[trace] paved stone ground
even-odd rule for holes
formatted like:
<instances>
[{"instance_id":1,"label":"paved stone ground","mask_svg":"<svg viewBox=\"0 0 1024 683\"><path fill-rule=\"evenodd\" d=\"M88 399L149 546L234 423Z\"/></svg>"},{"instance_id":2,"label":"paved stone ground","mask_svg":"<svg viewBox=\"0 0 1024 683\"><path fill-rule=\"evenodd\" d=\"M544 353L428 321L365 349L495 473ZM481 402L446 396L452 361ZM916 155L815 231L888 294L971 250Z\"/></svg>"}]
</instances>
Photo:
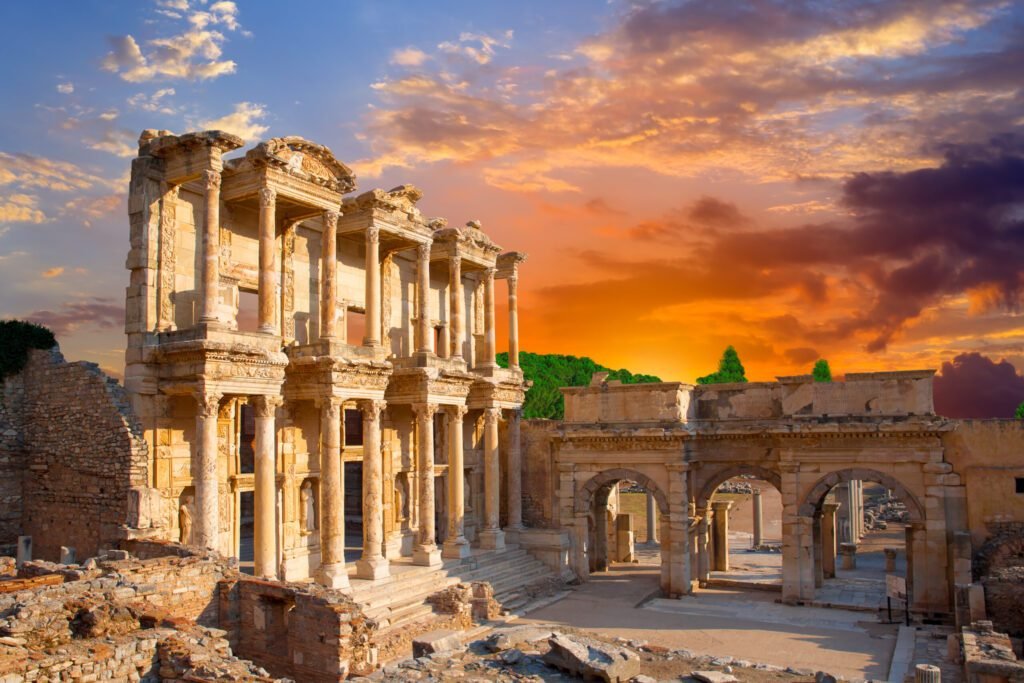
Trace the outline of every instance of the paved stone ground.
<instances>
[{"instance_id":1,"label":"paved stone ground","mask_svg":"<svg viewBox=\"0 0 1024 683\"><path fill-rule=\"evenodd\" d=\"M739 658L758 663L812 670L822 670L851 679L887 679L897 626L879 624L863 613L808 607L792 607L775 603L776 594L764 591L704 590L699 596L677 600L654 599L658 592L658 567L649 565L615 565L610 572L597 574L562 601L528 614L522 623L548 623L646 642L673 650L683 648L695 653Z\"/></svg>"}]
</instances>

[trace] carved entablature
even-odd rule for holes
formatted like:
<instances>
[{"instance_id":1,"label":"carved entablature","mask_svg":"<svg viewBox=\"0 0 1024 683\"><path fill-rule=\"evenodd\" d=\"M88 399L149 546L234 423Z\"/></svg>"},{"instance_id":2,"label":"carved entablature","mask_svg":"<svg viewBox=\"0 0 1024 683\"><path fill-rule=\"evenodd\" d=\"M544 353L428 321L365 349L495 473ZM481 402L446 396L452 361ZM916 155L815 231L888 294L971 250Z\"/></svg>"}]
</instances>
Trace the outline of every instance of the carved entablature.
<instances>
[{"instance_id":1,"label":"carved entablature","mask_svg":"<svg viewBox=\"0 0 1024 683\"><path fill-rule=\"evenodd\" d=\"M245 143L240 137L218 130L194 132L178 136L166 131L144 130L139 139L139 155L158 157L164 161L164 179L176 185L198 177L206 170L220 171L222 167L221 154L241 147Z\"/></svg>"},{"instance_id":2,"label":"carved entablature","mask_svg":"<svg viewBox=\"0 0 1024 683\"><path fill-rule=\"evenodd\" d=\"M328 148L297 136L290 136L264 141L245 154L245 161L257 167L264 166L278 169L296 178L319 185L341 194L353 191L356 186L355 174L350 168L335 158L333 154Z\"/></svg>"},{"instance_id":3,"label":"carved entablature","mask_svg":"<svg viewBox=\"0 0 1024 683\"><path fill-rule=\"evenodd\" d=\"M520 407L525 399L525 392L528 387L521 382L506 380L495 381L491 380L478 379L472 386L468 400L471 408L491 407L513 408Z\"/></svg>"},{"instance_id":4,"label":"carved entablature","mask_svg":"<svg viewBox=\"0 0 1024 683\"><path fill-rule=\"evenodd\" d=\"M237 335L225 334L236 338L232 341L205 339L183 339L176 342L175 337L187 337L195 332L190 330L162 335L168 341L152 348L145 361L159 366L160 383L169 382L176 385L191 382L202 383L219 387L226 393L243 393L254 387L279 387L284 378L288 360L285 354L258 340L248 343Z\"/></svg>"},{"instance_id":5,"label":"carved entablature","mask_svg":"<svg viewBox=\"0 0 1024 683\"><path fill-rule=\"evenodd\" d=\"M448 371L435 368L411 368L397 371L388 387L387 400L394 403L421 403L425 402L449 405L460 405L465 403L475 379L473 374Z\"/></svg>"},{"instance_id":6,"label":"carved entablature","mask_svg":"<svg viewBox=\"0 0 1024 683\"><path fill-rule=\"evenodd\" d=\"M328 356L293 358L287 370L287 378L284 388L284 396L291 400L320 398L326 388L334 395L349 398L382 398L392 373L392 364L385 362L372 362L360 360L352 360Z\"/></svg>"},{"instance_id":7,"label":"carved entablature","mask_svg":"<svg viewBox=\"0 0 1024 683\"><path fill-rule=\"evenodd\" d=\"M491 239L481 228L479 221L470 221L463 227L438 227L434 229L434 247L433 258L452 258L457 255L467 265L481 269L494 268L503 249L494 243Z\"/></svg>"},{"instance_id":8,"label":"carved entablature","mask_svg":"<svg viewBox=\"0 0 1024 683\"><path fill-rule=\"evenodd\" d=\"M342 204L342 216L339 222L339 234L367 229L371 227L378 227L386 234L398 236L410 243L429 243L433 230L416 206L423 193L413 185L402 185L387 191L380 189L374 189L363 193L356 197L345 199Z\"/></svg>"},{"instance_id":9,"label":"carved entablature","mask_svg":"<svg viewBox=\"0 0 1024 683\"><path fill-rule=\"evenodd\" d=\"M527 260L527 254L523 252L505 252L498 257L496 263L497 272L496 277L500 279L515 278L518 274L518 266Z\"/></svg>"},{"instance_id":10,"label":"carved entablature","mask_svg":"<svg viewBox=\"0 0 1024 683\"><path fill-rule=\"evenodd\" d=\"M601 451L606 452L629 451L660 451L679 452L683 448L685 436L677 434L669 434L657 436L632 434L599 436L577 436L564 433L559 440L559 451L564 452L576 450L586 452Z\"/></svg>"}]
</instances>

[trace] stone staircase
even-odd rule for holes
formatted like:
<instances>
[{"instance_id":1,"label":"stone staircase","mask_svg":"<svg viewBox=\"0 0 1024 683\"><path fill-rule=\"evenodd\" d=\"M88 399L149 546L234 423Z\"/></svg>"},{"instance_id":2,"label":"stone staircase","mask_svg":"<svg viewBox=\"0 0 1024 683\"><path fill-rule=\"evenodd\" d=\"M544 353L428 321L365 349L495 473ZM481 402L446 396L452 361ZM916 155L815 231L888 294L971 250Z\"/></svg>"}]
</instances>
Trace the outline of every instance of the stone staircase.
<instances>
[{"instance_id":1,"label":"stone staircase","mask_svg":"<svg viewBox=\"0 0 1024 683\"><path fill-rule=\"evenodd\" d=\"M514 611L526 605L530 599L524 588L544 578L557 576L550 568L517 546L511 544L501 551L483 551L474 549L472 557L459 560L445 560L440 567L428 568L413 565L408 557L391 561L391 577L383 582L375 583L350 577L353 598L362 605L367 616L376 620L382 631L398 628L431 615L433 609L424 601L432 594L459 583L486 581L493 587L495 599L508 611Z\"/></svg>"}]
</instances>

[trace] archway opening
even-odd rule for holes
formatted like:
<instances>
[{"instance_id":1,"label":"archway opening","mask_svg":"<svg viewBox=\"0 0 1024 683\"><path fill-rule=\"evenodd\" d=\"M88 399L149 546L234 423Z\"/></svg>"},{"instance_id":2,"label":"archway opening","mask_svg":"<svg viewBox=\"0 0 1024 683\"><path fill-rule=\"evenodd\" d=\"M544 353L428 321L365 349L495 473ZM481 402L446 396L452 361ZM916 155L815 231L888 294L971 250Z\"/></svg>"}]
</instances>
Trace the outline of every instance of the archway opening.
<instances>
[{"instance_id":1,"label":"archway opening","mask_svg":"<svg viewBox=\"0 0 1024 683\"><path fill-rule=\"evenodd\" d=\"M707 524L706 545L707 578L703 583L713 586L735 586L781 591L782 579L782 497L776 483L759 474L747 473L731 477L717 485L704 507L704 514L709 516Z\"/></svg>"},{"instance_id":2,"label":"archway opening","mask_svg":"<svg viewBox=\"0 0 1024 683\"><path fill-rule=\"evenodd\" d=\"M812 518L812 538L814 601L818 604L867 610L882 610L891 604L896 620L909 601L913 603L914 544L923 532L923 511L917 500L896 480L880 473L859 470L829 474L812 491L800 513Z\"/></svg>"}]
</instances>

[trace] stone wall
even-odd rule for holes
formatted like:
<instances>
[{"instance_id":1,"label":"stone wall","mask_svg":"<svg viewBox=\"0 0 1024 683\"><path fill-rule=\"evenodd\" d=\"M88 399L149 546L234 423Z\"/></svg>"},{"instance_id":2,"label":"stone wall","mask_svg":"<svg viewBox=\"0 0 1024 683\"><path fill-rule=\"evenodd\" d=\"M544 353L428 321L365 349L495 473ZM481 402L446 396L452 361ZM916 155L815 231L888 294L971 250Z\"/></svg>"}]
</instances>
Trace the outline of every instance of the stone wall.
<instances>
[{"instance_id":1,"label":"stone wall","mask_svg":"<svg viewBox=\"0 0 1024 683\"><path fill-rule=\"evenodd\" d=\"M549 420L534 419L521 421L522 503L522 512L524 524L532 528L557 528L555 492L557 491L557 474L551 442L551 438L561 423Z\"/></svg>"},{"instance_id":2,"label":"stone wall","mask_svg":"<svg viewBox=\"0 0 1024 683\"><path fill-rule=\"evenodd\" d=\"M147 486L148 447L131 412L128 396L116 382L102 373L94 363L66 363L57 347L48 351L32 350L23 372L4 380L0 419L0 545L10 544L22 533L33 537L33 556L53 560L59 559L61 546L75 547L78 558L89 557L150 525L148 507L153 499Z\"/></svg>"}]
</instances>

